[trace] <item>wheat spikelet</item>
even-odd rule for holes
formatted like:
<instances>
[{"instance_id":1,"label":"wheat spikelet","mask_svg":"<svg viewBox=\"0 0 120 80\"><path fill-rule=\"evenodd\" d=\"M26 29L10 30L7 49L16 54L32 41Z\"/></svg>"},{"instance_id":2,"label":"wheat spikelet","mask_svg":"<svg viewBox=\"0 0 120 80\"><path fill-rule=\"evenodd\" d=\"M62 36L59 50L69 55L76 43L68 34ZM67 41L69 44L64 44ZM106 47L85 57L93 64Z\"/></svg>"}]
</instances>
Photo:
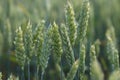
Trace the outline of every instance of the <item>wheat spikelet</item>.
<instances>
[{"instance_id":1,"label":"wheat spikelet","mask_svg":"<svg viewBox=\"0 0 120 80\"><path fill-rule=\"evenodd\" d=\"M42 52L40 56L39 57L39 63L41 67L43 72L44 72L45 68L46 68L48 63L49 57L51 50L51 45L52 43L51 38L52 32L52 28L50 27L46 32L44 35L44 39L42 47Z\"/></svg>"},{"instance_id":2,"label":"wheat spikelet","mask_svg":"<svg viewBox=\"0 0 120 80\"><path fill-rule=\"evenodd\" d=\"M73 80L75 76L79 66L79 60L76 60L73 64L71 69L70 70L70 71L67 75L67 76L66 80Z\"/></svg>"},{"instance_id":3,"label":"wheat spikelet","mask_svg":"<svg viewBox=\"0 0 120 80\"><path fill-rule=\"evenodd\" d=\"M38 79L39 71L40 63L40 59L39 59L42 53L42 49L44 37L44 31L43 33L45 25L45 21L43 20L41 21L40 22L37 26L35 30L35 32L33 36L33 40L34 48L36 50L34 50L36 58L37 68L37 72L36 79Z\"/></svg>"},{"instance_id":4,"label":"wheat spikelet","mask_svg":"<svg viewBox=\"0 0 120 80\"><path fill-rule=\"evenodd\" d=\"M91 78L91 80L104 80L104 76L99 63L97 60L95 60L91 62L90 72Z\"/></svg>"},{"instance_id":5,"label":"wheat spikelet","mask_svg":"<svg viewBox=\"0 0 120 80\"><path fill-rule=\"evenodd\" d=\"M56 25L55 21L54 24L52 26L52 51L54 59L57 63L60 62L62 53L63 53L62 48L62 43L60 35L58 29L58 25Z\"/></svg>"},{"instance_id":6,"label":"wheat spikelet","mask_svg":"<svg viewBox=\"0 0 120 80\"><path fill-rule=\"evenodd\" d=\"M63 47L63 53L64 51L63 57L66 59L64 61L66 65L64 65L69 67L67 68L71 68L71 67L75 60L74 55L71 44L70 43L70 42L67 31L66 27L63 23L60 27L61 39L62 39Z\"/></svg>"},{"instance_id":7,"label":"wheat spikelet","mask_svg":"<svg viewBox=\"0 0 120 80\"><path fill-rule=\"evenodd\" d=\"M104 78L103 73L99 64L96 57L95 46L93 45L91 46L90 55L90 76L91 80L103 80Z\"/></svg>"},{"instance_id":8,"label":"wheat spikelet","mask_svg":"<svg viewBox=\"0 0 120 80\"><path fill-rule=\"evenodd\" d=\"M119 57L118 52L116 48L115 35L114 29L115 28L111 27L107 30L106 35L107 40L106 49L106 56L110 64L110 67L111 71L112 71L119 68Z\"/></svg>"},{"instance_id":9,"label":"wheat spikelet","mask_svg":"<svg viewBox=\"0 0 120 80\"><path fill-rule=\"evenodd\" d=\"M33 40L33 36L32 32L33 34L32 30L32 26L29 20L27 27L26 26L26 31L24 35L24 40L25 48L25 52L27 56L27 61L31 61L29 60L33 57L34 53L34 49Z\"/></svg>"},{"instance_id":10,"label":"wheat spikelet","mask_svg":"<svg viewBox=\"0 0 120 80\"><path fill-rule=\"evenodd\" d=\"M40 56L43 42L43 37L44 33L43 32L45 21L41 21L37 26L35 30L35 33L33 37L33 41L35 50L35 56Z\"/></svg>"},{"instance_id":11,"label":"wheat spikelet","mask_svg":"<svg viewBox=\"0 0 120 80\"><path fill-rule=\"evenodd\" d=\"M87 30L88 23L89 17L89 13L90 9L89 11L90 5L89 0L83 0L82 7L80 15L79 26L78 24L77 33L76 44L80 44L78 43L85 38Z\"/></svg>"},{"instance_id":12,"label":"wheat spikelet","mask_svg":"<svg viewBox=\"0 0 120 80\"><path fill-rule=\"evenodd\" d=\"M119 69L119 54L117 49L115 49L114 56L114 60L115 64L114 62L115 68L115 69Z\"/></svg>"},{"instance_id":13,"label":"wheat spikelet","mask_svg":"<svg viewBox=\"0 0 120 80\"><path fill-rule=\"evenodd\" d=\"M80 76L80 80L83 80L85 71L85 53L86 55L85 49L85 45L83 43L81 46L80 52L79 65Z\"/></svg>"},{"instance_id":14,"label":"wheat spikelet","mask_svg":"<svg viewBox=\"0 0 120 80\"><path fill-rule=\"evenodd\" d=\"M23 42L23 33L21 29L21 27L19 27L16 31L15 42L14 40L15 48L15 54L17 62L23 67L24 67L26 55L25 54L25 50Z\"/></svg>"},{"instance_id":15,"label":"wheat spikelet","mask_svg":"<svg viewBox=\"0 0 120 80\"><path fill-rule=\"evenodd\" d=\"M96 60L96 56L95 47L96 46L92 45L90 51L90 62L91 62L95 60Z\"/></svg>"},{"instance_id":16,"label":"wheat spikelet","mask_svg":"<svg viewBox=\"0 0 120 80\"><path fill-rule=\"evenodd\" d=\"M73 8L69 1L67 1L67 5L65 9L65 14L66 12L65 16L66 14L66 22L68 29L68 33L71 45L73 46L75 42L76 34L76 30L77 26L75 21L75 17L73 16L75 16Z\"/></svg>"}]
</instances>

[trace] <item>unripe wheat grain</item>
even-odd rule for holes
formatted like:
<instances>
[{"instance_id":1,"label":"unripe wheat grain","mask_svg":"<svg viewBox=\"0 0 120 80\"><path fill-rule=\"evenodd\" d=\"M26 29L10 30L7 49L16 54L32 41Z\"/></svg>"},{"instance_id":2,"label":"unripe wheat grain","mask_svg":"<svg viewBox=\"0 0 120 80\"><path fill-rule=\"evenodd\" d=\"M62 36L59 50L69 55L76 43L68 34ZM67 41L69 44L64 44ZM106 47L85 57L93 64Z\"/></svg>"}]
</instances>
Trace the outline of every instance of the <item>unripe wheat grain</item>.
<instances>
[{"instance_id":1,"label":"unripe wheat grain","mask_svg":"<svg viewBox=\"0 0 120 80\"><path fill-rule=\"evenodd\" d=\"M55 21L54 24L52 26L52 50L54 58L54 59L57 63L60 62L62 53L63 53L62 48L62 42L58 29L58 25L56 25Z\"/></svg>"},{"instance_id":2,"label":"unripe wheat grain","mask_svg":"<svg viewBox=\"0 0 120 80\"><path fill-rule=\"evenodd\" d=\"M79 23L77 30L77 33L76 44L80 44L78 43L85 38L87 30L89 17L89 10L90 12L89 8L90 10L90 5L89 0L83 0L81 12L80 14L80 18L78 23Z\"/></svg>"},{"instance_id":3,"label":"unripe wheat grain","mask_svg":"<svg viewBox=\"0 0 120 80\"><path fill-rule=\"evenodd\" d=\"M14 40L15 48L15 54L17 62L21 65L22 69L24 67L25 63L26 55L25 54L25 50L23 42L23 33L21 29L21 27L19 27L16 31L15 42Z\"/></svg>"},{"instance_id":4,"label":"unripe wheat grain","mask_svg":"<svg viewBox=\"0 0 120 80\"><path fill-rule=\"evenodd\" d=\"M64 62L66 62L65 65L66 63L66 67L67 65L69 69L70 69L75 60L74 55L70 41L68 35L66 27L63 23L60 27L61 39L62 39L63 47L63 57L65 58Z\"/></svg>"},{"instance_id":5,"label":"unripe wheat grain","mask_svg":"<svg viewBox=\"0 0 120 80\"><path fill-rule=\"evenodd\" d=\"M83 80L84 75L85 71L85 59L86 53L85 49L86 51L85 46L83 43L81 46L80 52L79 65L80 76L80 80Z\"/></svg>"},{"instance_id":6,"label":"unripe wheat grain","mask_svg":"<svg viewBox=\"0 0 120 80\"><path fill-rule=\"evenodd\" d=\"M39 63L42 69L42 73L44 74L44 72L48 64L49 57L51 52L51 45L52 43L51 38L52 32L52 28L51 27L49 28L48 29L44 35L44 40L42 46L42 52L40 56L39 57Z\"/></svg>"},{"instance_id":7,"label":"unripe wheat grain","mask_svg":"<svg viewBox=\"0 0 120 80\"><path fill-rule=\"evenodd\" d=\"M26 31L24 35L24 39L25 43L24 42L25 46L25 51L27 58L27 60L29 63L34 54L34 49L33 40L33 36L32 32L33 34L32 30L32 26L29 20L27 27L26 26Z\"/></svg>"},{"instance_id":8,"label":"unripe wheat grain","mask_svg":"<svg viewBox=\"0 0 120 80\"><path fill-rule=\"evenodd\" d=\"M90 55L90 76L91 80L104 80L104 78L103 73L99 64L96 57L95 46L93 45L91 46Z\"/></svg>"},{"instance_id":9,"label":"unripe wheat grain","mask_svg":"<svg viewBox=\"0 0 120 80\"><path fill-rule=\"evenodd\" d=\"M73 46L75 42L76 34L77 30L76 32L77 25L75 20L75 16L73 8L69 1L68 0L67 5L65 9L65 11L66 15L65 13L66 17L66 22L68 29L68 34L70 41L71 45Z\"/></svg>"},{"instance_id":10,"label":"unripe wheat grain","mask_svg":"<svg viewBox=\"0 0 120 80\"><path fill-rule=\"evenodd\" d=\"M119 69L119 57L118 52L116 48L115 35L114 29L115 28L111 27L107 30L106 35L107 39L106 50L106 56L110 64L110 67L111 71L116 70L114 69Z\"/></svg>"},{"instance_id":11,"label":"unripe wheat grain","mask_svg":"<svg viewBox=\"0 0 120 80\"><path fill-rule=\"evenodd\" d=\"M45 26L44 27L45 21L41 21L37 26L35 30L35 33L33 37L33 41L35 50L35 56L38 56L36 57L40 56L42 48L43 40L43 35L44 35L43 31Z\"/></svg>"}]
</instances>

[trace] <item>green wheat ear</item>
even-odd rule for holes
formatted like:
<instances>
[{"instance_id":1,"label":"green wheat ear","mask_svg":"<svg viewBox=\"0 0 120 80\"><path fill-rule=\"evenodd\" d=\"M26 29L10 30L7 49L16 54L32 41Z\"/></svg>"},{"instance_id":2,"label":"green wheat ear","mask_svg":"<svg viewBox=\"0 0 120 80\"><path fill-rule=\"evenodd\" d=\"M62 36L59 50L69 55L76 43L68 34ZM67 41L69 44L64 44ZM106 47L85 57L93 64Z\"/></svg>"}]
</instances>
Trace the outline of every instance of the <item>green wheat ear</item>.
<instances>
[{"instance_id":1,"label":"green wheat ear","mask_svg":"<svg viewBox=\"0 0 120 80\"><path fill-rule=\"evenodd\" d=\"M50 26L44 35L44 40L42 46L42 52L40 56L39 57L39 63L42 69L43 74L44 73L46 66L47 68L49 57L51 52L51 48L52 40L51 42L52 29Z\"/></svg>"},{"instance_id":2,"label":"green wheat ear","mask_svg":"<svg viewBox=\"0 0 120 80\"><path fill-rule=\"evenodd\" d=\"M118 50L116 48L116 43L115 38L116 40L115 35L114 29L115 28L111 27L107 30L106 35L107 40L106 49L106 55L108 56L106 56L110 64L110 67L111 71L118 69L119 69L119 57Z\"/></svg>"},{"instance_id":3,"label":"green wheat ear","mask_svg":"<svg viewBox=\"0 0 120 80\"><path fill-rule=\"evenodd\" d=\"M45 25L45 21L41 21L37 26L35 30L34 37L33 35L33 40L35 51L35 56L40 56L42 48L43 41L43 37L44 33L43 32Z\"/></svg>"},{"instance_id":4,"label":"green wheat ear","mask_svg":"<svg viewBox=\"0 0 120 80\"><path fill-rule=\"evenodd\" d=\"M80 76L80 80L83 80L84 79L85 67L85 59L86 53L86 49L84 44L82 44L81 47L80 52L79 65Z\"/></svg>"},{"instance_id":5,"label":"green wheat ear","mask_svg":"<svg viewBox=\"0 0 120 80\"><path fill-rule=\"evenodd\" d=\"M3 49L3 36L1 32L0 33L0 57Z\"/></svg>"},{"instance_id":6,"label":"green wheat ear","mask_svg":"<svg viewBox=\"0 0 120 80\"><path fill-rule=\"evenodd\" d=\"M91 71L90 69L91 73L90 72L91 75L91 80L104 80L104 76L99 63L96 59L95 61L91 62L91 69L90 67Z\"/></svg>"},{"instance_id":7,"label":"green wheat ear","mask_svg":"<svg viewBox=\"0 0 120 80\"><path fill-rule=\"evenodd\" d=\"M116 70L110 75L109 80L120 80L120 70Z\"/></svg>"},{"instance_id":8,"label":"green wheat ear","mask_svg":"<svg viewBox=\"0 0 120 80\"><path fill-rule=\"evenodd\" d=\"M96 56L95 47L96 46L92 45L90 51L90 62L94 62L92 61L96 60Z\"/></svg>"},{"instance_id":9,"label":"green wheat ear","mask_svg":"<svg viewBox=\"0 0 120 80\"><path fill-rule=\"evenodd\" d=\"M71 69L70 70L70 71L67 75L67 76L66 80L73 80L75 76L79 66L79 60L76 60L73 64Z\"/></svg>"},{"instance_id":10,"label":"green wheat ear","mask_svg":"<svg viewBox=\"0 0 120 80\"><path fill-rule=\"evenodd\" d=\"M91 80L104 80L104 76L99 63L97 60L96 56L95 47L94 45L91 46L90 55L90 74Z\"/></svg>"},{"instance_id":11,"label":"green wheat ear","mask_svg":"<svg viewBox=\"0 0 120 80\"><path fill-rule=\"evenodd\" d=\"M58 25L54 22L52 26L52 50L54 59L57 63L60 62L62 53L63 53L62 48L62 43L60 35L58 29Z\"/></svg>"},{"instance_id":12,"label":"green wheat ear","mask_svg":"<svg viewBox=\"0 0 120 80\"><path fill-rule=\"evenodd\" d=\"M33 57L34 53L34 49L33 40L33 36L32 32L33 34L32 30L32 26L29 20L27 27L26 26L26 31L24 35L24 40L25 48L25 52L27 56L27 60L30 61L30 59Z\"/></svg>"},{"instance_id":13,"label":"green wheat ear","mask_svg":"<svg viewBox=\"0 0 120 80\"><path fill-rule=\"evenodd\" d=\"M72 48L68 35L66 27L63 23L60 27L60 32L63 45L63 57L66 59L64 61L66 65L64 65L69 67L67 68L71 68L75 60L74 56L74 52L73 52Z\"/></svg>"},{"instance_id":14,"label":"green wheat ear","mask_svg":"<svg viewBox=\"0 0 120 80\"><path fill-rule=\"evenodd\" d=\"M21 29L21 27L20 27L16 30L15 41L14 40L15 47L15 54L17 62L21 65L22 69L24 66L26 57L25 52L25 50L23 42L23 33Z\"/></svg>"},{"instance_id":15,"label":"green wheat ear","mask_svg":"<svg viewBox=\"0 0 120 80\"><path fill-rule=\"evenodd\" d=\"M77 31L76 30L77 26L75 20L75 16L73 8L70 2L68 1L67 0L67 5L65 9L65 14L66 12L65 16L66 14L66 22L68 30L68 37L69 35L71 45L73 46L75 42L76 37L76 33Z\"/></svg>"},{"instance_id":16,"label":"green wheat ear","mask_svg":"<svg viewBox=\"0 0 120 80\"><path fill-rule=\"evenodd\" d=\"M2 73L0 71L0 80L2 80Z\"/></svg>"},{"instance_id":17,"label":"green wheat ear","mask_svg":"<svg viewBox=\"0 0 120 80\"><path fill-rule=\"evenodd\" d=\"M89 17L90 7L90 5L89 0L83 0L82 7L80 15L80 18L78 23L80 24L78 24L77 33L76 44L80 44L78 43L85 38L87 30Z\"/></svg>"}]
</instances>

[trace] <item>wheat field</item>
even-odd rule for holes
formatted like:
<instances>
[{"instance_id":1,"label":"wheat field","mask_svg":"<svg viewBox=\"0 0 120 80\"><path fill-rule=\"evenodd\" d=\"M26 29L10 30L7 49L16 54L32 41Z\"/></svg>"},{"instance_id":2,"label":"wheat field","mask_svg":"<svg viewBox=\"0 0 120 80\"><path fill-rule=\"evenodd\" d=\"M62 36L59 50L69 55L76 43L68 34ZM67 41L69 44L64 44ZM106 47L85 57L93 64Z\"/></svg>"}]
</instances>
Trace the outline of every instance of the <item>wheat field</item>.
<instances>
[{"instance_id":1,"label":"wheat field","mask_svg":"<svg viewBox=\"0 0 120 80\"><path fill-rule=\"evenodd\" d=\"M120 80L120 68L119 64L120 64L119 60L120 50L120 11L119 6L120 8L120 0L0 0L0 80Z\"/></svg>"}]
</instances>

